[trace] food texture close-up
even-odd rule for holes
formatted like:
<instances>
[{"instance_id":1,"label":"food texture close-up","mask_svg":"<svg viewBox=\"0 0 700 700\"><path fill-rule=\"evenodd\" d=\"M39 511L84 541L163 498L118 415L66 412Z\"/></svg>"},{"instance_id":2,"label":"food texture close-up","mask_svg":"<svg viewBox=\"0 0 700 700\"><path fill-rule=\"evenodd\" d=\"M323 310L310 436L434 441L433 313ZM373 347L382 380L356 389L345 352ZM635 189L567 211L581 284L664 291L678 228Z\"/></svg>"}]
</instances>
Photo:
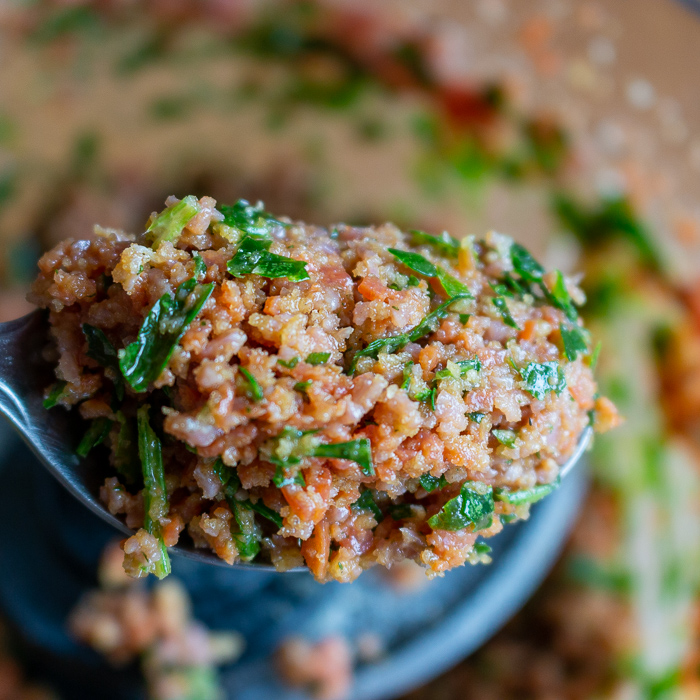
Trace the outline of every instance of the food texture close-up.
<instances>
[{"instance_id":1,"label":"food texture close-up","mask_svg":"<svg viewBox=\"0 0 700 700\"><path fill-rule=\"evenodd\" d=\"M694 66L700 62L700 7L692 0L475 0L471 1L219 0L135 3L124 0L9 0L0 7L0 407L0 517L7 533L0 544L0 700L511 700L683 700L700 696L700 112Z\"/></svg>"}]
</instances>

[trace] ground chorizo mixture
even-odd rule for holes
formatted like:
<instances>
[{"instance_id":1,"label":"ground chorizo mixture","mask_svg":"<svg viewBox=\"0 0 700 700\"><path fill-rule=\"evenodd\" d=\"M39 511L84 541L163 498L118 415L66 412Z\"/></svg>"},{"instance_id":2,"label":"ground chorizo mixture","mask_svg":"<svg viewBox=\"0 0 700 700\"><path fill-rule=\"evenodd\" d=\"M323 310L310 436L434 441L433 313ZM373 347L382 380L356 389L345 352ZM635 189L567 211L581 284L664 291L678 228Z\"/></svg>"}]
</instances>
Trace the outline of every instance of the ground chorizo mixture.
<instances>
[{"instance_id":1,"label":"ground chorizo mixture","mask_svg":"<svg viewBox=\"0 0 700 700\"><path fill-rule=\"evenodd\" d=\"M576 312L584 297L574 280L546 270L521 246L493 231L482 240L402 231L390 223L375 227L334 226L328 229L279 218L244 200L221 207L210 197L168 199L166 209L151 216L144 234L136 236L97 227L91 240L65 240L41 258L30 300L49 311L59 381L47 390L45 406L78 406L90 426L76 450L82 457L104 442L114 475L106 479L100 495L111 513L122 514L136 533L123 543L125 570L132 576L169 574L168 550L186 531L198 547L209 547L225 561L271 561L280 571L305 564L319 581L352 581L366 568L413 559L434 576L460 564L490 560L485 539L498 533L504 524L527 516L530 505L555 489L560 468L589 424L606 430L619 420L613 405L597 394L592 370L597 353Z\"/></svg>"}]
</instances>

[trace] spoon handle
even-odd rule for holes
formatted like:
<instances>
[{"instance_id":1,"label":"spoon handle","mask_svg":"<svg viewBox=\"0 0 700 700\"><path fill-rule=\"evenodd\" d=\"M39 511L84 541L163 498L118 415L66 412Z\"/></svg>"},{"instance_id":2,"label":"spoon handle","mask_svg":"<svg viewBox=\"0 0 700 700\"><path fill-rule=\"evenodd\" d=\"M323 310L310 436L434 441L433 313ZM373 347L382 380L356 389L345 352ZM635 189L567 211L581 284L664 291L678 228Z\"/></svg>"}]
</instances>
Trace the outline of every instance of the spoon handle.
<instances>
[{"instance_id":1,"label":"spoon handle","mask_svg":"<svg viewBox=\"0 0 700 700\"><path fill-rule=\"evenodd\" d=\"M0 413L5 415L25 436L29 428L31 411L27 404L41 402L41 392L37 393L38 385L47 372L38 369L41 358L41 354L45 347L46 329L43 312L35 311L21 318L0 324Z\"/></svg>"}]
</instances>

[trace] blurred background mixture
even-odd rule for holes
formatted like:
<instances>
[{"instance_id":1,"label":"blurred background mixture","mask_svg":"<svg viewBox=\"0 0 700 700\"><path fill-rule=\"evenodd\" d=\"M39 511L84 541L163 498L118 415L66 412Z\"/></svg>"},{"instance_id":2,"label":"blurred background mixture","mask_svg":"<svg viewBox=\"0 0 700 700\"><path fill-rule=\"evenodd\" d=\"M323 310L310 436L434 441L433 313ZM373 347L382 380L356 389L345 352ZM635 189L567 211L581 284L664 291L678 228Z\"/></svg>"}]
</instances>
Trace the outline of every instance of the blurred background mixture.
<instances>
[{"instance_id":1,"label":"blurred background mixture","mask_svg":"<svg viewBox=\"0 0 700 700\"><path fill-rule=\"evenodd\" d=\"M700 698L700 91L700 15L675 0L384 0L380 2L213 0L1 0L0 19L0 320L10 320L31 310L23 298L41 252L65 237L89 236L94 224L137 232L168 195L210 194L223 202L264 199L267 210L320 223L366 224L384 221L463 237L497 229L527 245L549 267L583 271L588 302L583 311L602 348L597 370L601 387L627 419L623 427L595 442L590 493L565 553L536 597L495 638L459 666L411 695L410 699ZM170 581L149 590L120 580L109 550L104 558L100 589L80 602L68 622L74 635L117 663L140 662L150 698L219 698L215 665L234 662L246 642L238 634L211 634L190 617L186 592ZM357 639L287 640L279 650L277 671L290 683L328 700L343 698L352 686L353 668L384 655L380 642L368 635ZM0 700L56 697L25 677L0 626ZM399 567L390 578L397 590L431 585L411 567Z\"/></svg>"}]
</instances>

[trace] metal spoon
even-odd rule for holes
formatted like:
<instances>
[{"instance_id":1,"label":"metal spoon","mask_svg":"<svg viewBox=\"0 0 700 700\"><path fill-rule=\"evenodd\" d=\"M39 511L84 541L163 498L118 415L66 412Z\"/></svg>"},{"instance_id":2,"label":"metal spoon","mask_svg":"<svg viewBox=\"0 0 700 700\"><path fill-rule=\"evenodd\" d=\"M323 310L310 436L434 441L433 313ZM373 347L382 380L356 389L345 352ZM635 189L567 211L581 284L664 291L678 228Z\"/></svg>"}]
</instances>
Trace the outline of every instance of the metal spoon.
<instances>
[{"instance_id":1,"label":"metal spoon","mask_svg":"<svg viewBox=\"0 0 700 700\"><path fill-rule=\"evenodd\" d=\"M111 514L99 499L99 489L106 477L111 475L107 465L92 457L81 459L75 454L76 436L85 430L76 411L55 410L47 411L43 405L44 389L56 379L43 355L48 342L48 326L44 312L38 310L18 319L0 324L0 413L6 416L47 469L80 501L97 515L126 535L134 534L121 519ZM195 549L191 543L182 542L170 549L188 558L204 563L230 566L209 550ZM562 478L572 469L589 444L592 434L591 428L587 428L582 434L574 452L560 470ZM234 568L277 571L271 564L241 562L233 564Z\"/></svg>"}]
</instances>

